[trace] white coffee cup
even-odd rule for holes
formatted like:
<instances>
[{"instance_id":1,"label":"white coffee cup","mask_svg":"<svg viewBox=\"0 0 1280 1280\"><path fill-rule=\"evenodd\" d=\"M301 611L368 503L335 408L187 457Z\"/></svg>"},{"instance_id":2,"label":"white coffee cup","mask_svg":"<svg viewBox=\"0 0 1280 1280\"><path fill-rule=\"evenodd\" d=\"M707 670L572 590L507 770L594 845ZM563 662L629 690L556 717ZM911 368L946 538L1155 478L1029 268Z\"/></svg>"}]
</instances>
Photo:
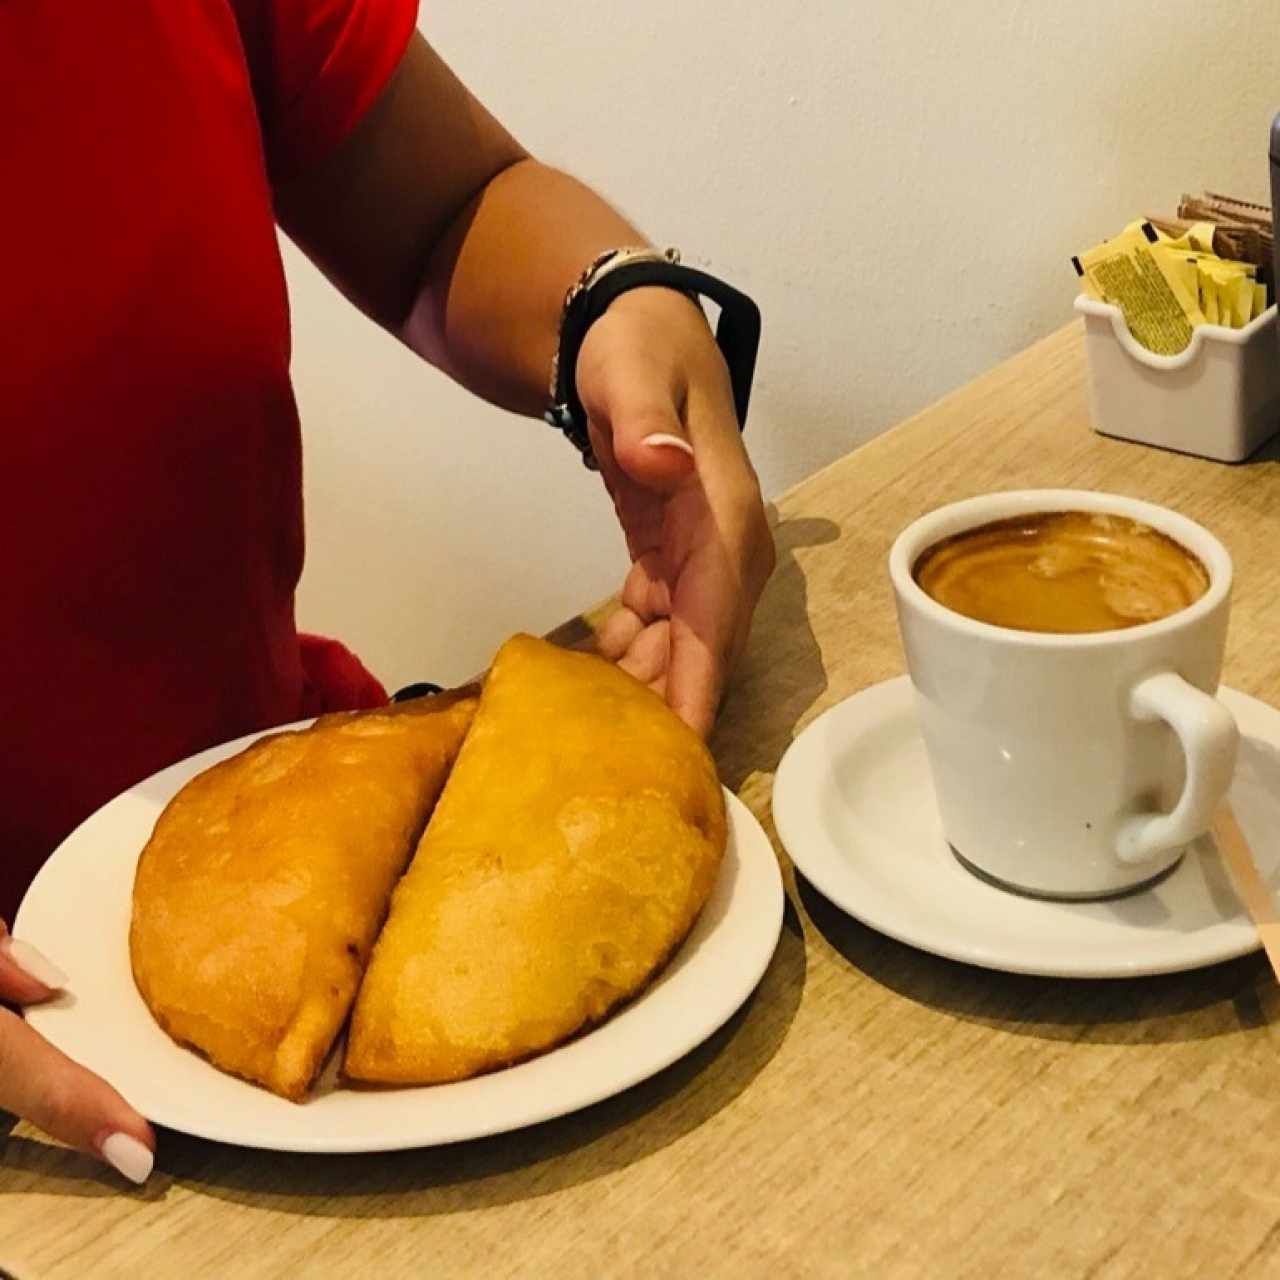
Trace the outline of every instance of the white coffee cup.
<instances>
[{"instance_id":1,"label":"white coffee cup","mask_svg":"<svg viewBox=\"0 0 1280 1280\"><path fill-rule=\"evenodd\" d=\"M1170 510L1131 498L1088 491L1030 490L986 495L941 508L913 522L894 542L889 561L902 638L944 831L955 853L973 870L1005 887L1040 896L1073 899L1108 897L1143 887L1178 862L1187 844L1207 830L1233 776L1238 734L1232 716L1216 699L1227 629L1233 566L1223 545L1198 524ZM932 599L913 579L913 566L928 547L968 529L1020 515L1055 511L1099 512L1132 518L1168 536L1199 559L1210 575L1208 591L1191 605L1160 620L1125 629L1081 634L1050 634L1001 628L958 614Z\"/></svg>"}]
</instances>

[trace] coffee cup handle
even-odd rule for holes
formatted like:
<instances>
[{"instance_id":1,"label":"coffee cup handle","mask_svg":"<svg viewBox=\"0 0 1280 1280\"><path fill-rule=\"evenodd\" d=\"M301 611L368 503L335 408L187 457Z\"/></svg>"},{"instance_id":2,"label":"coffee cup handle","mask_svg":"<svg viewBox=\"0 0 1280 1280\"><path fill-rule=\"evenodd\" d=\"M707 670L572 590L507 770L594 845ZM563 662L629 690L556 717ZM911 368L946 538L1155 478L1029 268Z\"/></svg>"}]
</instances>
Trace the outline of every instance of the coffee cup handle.
<instances>
[{"instance_id":1,"label":"coffee cup handle","mask_svg":"<svg viewBox=\"0 0 1280 1280\"><path fill-rule=\"evenodd\" d=\"M1173 672L1163 672L1140 681L1130 693L1129 713L1142 721L1164 720L1179 737L1186 761L1186 781L1181 795L1172 812L1139 814L1123 820L1117 833L1116 855L1123 864L1137 864L1167 853L1194 840L1210 828L1216 809L1228 790L1234 771L1239 731L1232 716L1221 703Z\"/></svg>"}]
</instances>

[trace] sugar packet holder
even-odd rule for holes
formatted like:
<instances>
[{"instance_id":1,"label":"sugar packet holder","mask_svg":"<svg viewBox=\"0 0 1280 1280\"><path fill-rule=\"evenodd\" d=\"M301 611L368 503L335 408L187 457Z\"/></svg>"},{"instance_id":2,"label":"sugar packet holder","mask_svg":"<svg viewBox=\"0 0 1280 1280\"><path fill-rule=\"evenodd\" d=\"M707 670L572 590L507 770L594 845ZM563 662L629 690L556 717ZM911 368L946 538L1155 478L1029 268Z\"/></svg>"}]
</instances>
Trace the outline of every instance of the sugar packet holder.
<instances>
[{"instance_id":1,"label":"sugar packet holder","mask_svg":"<svg viewBox=\"0 0 1280 1280\"><path fill-rule=\"evenodd\" d=\"M1187 347L1173 355L1158 355L1136 342L1119 307L1081 295L1073 305L1084 320L1091 414L1094 428L1101 434L1225 462L1242 462L1280 429L1280 353L1276 335L1277 307L1273 304L1239 330L1208 324L1194 326Z\"/></svg>"}]
</instances>

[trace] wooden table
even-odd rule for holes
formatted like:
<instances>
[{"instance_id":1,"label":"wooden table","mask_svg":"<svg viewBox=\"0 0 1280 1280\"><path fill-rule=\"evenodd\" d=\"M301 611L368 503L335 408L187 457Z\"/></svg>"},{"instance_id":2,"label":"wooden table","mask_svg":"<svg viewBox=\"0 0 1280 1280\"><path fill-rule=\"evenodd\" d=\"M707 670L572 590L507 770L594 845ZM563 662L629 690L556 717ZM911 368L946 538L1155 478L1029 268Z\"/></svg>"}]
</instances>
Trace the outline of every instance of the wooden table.
<instances>
[{"instance_id":1,"label":"wooden table","mask_svg":"<svg viewBox=\"0 0 1280 1280\"><path fill-rule=\"evenodd\" d=\"M941 960L887 940L845 917L794 877L782 849L790 901L778 953L755 996L719 1035L656 1078L588 1111L523 1132L448 1148L362 1157L294 1157L226 1147L164 1131L151 1184L131 1193L112 1175L16 1126L0 1159L0 1262L23 1280L57 1277L610 1276L1228 1277L1279 1271L1280 995L1257 956L1172 978L1095 982L1010 977ZM769 828L772 771L797 731L836 700L903 670L884 559L894 533L926 508L987 489L1043 485L1102 488L1175 505L1220 534L1236 558L1238 587L1225 678L1241 689L1280 704L1280 452L1234 468L1101 439L1089 432L1080 329L1074 324L808 480L777 503L780 566L760 610L751 648L713 743L724 777Z\"/></svg>"}]
</instances>

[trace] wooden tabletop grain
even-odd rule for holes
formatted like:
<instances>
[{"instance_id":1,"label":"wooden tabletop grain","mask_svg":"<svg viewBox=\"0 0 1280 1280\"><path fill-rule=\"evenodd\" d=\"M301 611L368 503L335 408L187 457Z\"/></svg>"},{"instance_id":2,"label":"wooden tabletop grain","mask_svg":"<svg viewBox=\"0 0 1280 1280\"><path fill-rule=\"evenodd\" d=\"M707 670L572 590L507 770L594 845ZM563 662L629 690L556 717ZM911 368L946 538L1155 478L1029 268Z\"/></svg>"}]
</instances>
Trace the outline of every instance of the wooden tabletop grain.
<instances>
[{"instance_id":1,"label":"wooden tabletop grain","mask_svg":"<svg viewBox=\"0 0 1280 1280\"><path fill-rule=\"evenodd\" d=\"M22 1280L85 1277L485 1276L618 1277L680 1276L1105 1277L1254 1276L1280 1270L1280 994L1258 955L1186 975L1119 981L1069 981L1000 975L918 953L851 921L796 877L779 846L790 898L781 943L757 994L717 1036L654 1079L587 1111L517 1133L439 1149L350 1157L289 1156L228 1147L162 1131L156 1173L141 1191L17 1124L0 1155L0 1264ZM798 486L776 504L780 562L713 743L725 783L741 795L769 830L772 773L793 736L824 708L903 669L884 560L894 534L919 513L956 498L1002 487L1061 486L1109 489L1177 507L1218 533L1236 558L1237 584L1225 680L1280 705L1280 450L1234 468L1099 438L1089 431L1080 329L1073 324Z\"/></svg>"}]
</instances>

